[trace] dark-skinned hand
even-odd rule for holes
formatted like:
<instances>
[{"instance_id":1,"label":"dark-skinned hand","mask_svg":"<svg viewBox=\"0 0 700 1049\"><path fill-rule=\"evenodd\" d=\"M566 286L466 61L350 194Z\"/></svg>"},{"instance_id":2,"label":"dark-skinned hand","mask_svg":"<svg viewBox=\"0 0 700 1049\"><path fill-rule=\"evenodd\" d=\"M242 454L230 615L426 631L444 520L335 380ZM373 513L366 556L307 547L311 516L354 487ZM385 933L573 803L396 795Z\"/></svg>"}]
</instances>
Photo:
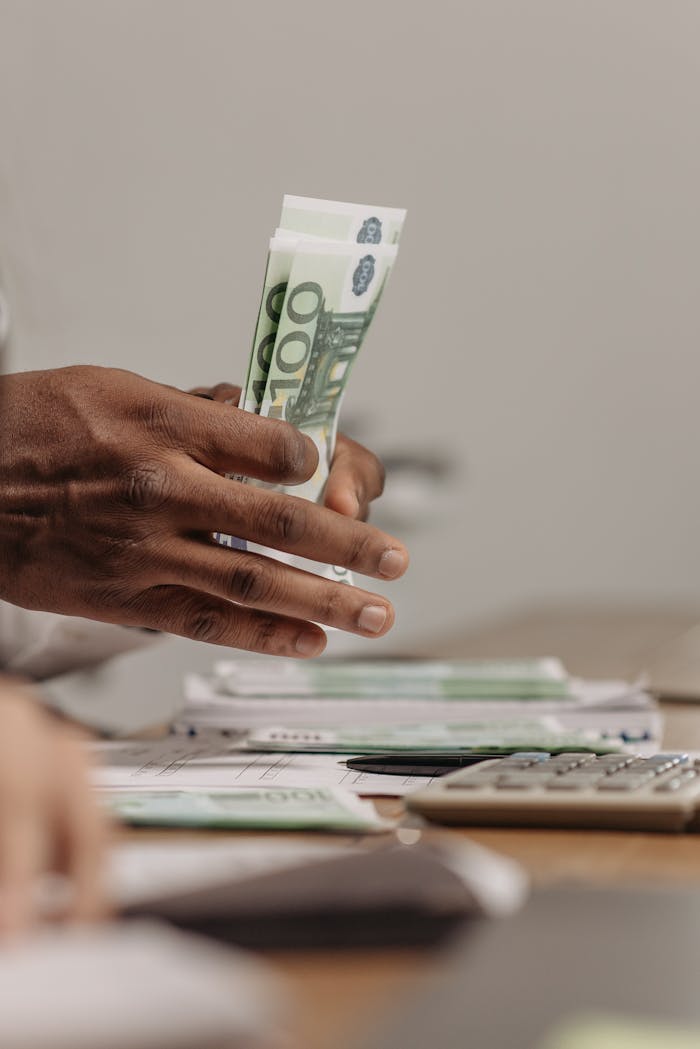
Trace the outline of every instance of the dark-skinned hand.
<instances>
[{"instance_id":1,"label":"dark-skinned hand","mask_svg":"<svg viewBox=\"0 0 700 1049\"><path fill-rule=\"evenodd\" d=\"M22 606L165 631L200 640L270 654L303 657L318 655L326 645L321 623L369 637L382 635L393 625L394 611L385 597L318 577L257 554L218 547L210 537L216 531L385 580L400 577L408 564L408 553L399 541L360 520L381 488L381 470L372 455L346 439L340 440L323 507L295 497L240 484L220 475L232 472L284 486L307 481L317 465L314 443L286 423L241 411L222 398L195 397L122 370L79 366L40 372L17 373L0 378L0 597Z\"/></svg>"}]
</instances>

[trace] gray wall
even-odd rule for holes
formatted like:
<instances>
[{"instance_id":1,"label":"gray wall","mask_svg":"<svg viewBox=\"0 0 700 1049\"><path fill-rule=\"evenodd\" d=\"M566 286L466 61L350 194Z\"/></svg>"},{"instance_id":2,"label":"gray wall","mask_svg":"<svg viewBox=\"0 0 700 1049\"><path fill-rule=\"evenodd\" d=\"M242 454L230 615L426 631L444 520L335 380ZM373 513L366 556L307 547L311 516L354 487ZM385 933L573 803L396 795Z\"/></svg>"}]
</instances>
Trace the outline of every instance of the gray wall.
<instances>
[{"instance_id":1,"label":"gray wall","mask_svg":"<svg viewBox=\"0 0 700 1049\"><path fill-rule=\"evenodd\" d=\"M404 527L415 558L410 576L395 589L400 616L395 641L406 645L494 623L542 606L680 606L700 611L698 448L700 180L700 4L678 0L438 0L428 5L375 1L248 4L210 0L0 0L0 267L14 314L14 365L43 368L77 361L119 365L177 385L243 376L269 236L284 192L407 206L409 213L399 265L352 383L347 412L379 451L448 451L457 471L433 512ZM213 653L180 646L180 661L205 663Z\"/></svg>"}]
</instances>

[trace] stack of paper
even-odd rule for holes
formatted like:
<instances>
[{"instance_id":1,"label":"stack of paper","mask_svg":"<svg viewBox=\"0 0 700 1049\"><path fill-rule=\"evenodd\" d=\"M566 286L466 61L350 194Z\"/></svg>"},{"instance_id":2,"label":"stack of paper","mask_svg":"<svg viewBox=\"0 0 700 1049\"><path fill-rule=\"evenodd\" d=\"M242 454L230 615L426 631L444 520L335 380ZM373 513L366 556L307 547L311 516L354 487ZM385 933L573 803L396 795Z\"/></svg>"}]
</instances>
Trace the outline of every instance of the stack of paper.
<instances>
[{"instance_id":1,"label":"stack of paper","mask_svg":"<svg viewBox=\"0 0 700 1049\"><path fill-rule=\"evenodd\" d=\"M375 726L438 725L443 734L440 745L533 745L538 732L546 744L554 732L636 741L659 739L662 723L654 701L641 687L622 681L586 681L570 678L558 659L503 661L439 661L393 660L362 662L332 660L309 663L264 659L218 662L211 676L189 675L185 681L186 707L178 725L184 730L238 730L291 728L352 730L367 736ZM452 726L461 741L444 738L444 726ZM408 744L415 748L423 745L415 735Z\"/></svg>"},{"instance_id":2,"label":"stack of paper","mask_svg":"<svg viewBox=\"0 0 700 1049\"><path fill-rule=\"evenodd\" d=\"M186 683L187 704L182 718L168 738L157 742L109 742L98 747L102 762L97 784L114 792L130 792L112 803L138 821L287 829L298 826L366 832L385 828L353 805L347 794L400 796L425 785L427 777L369 774L347 769L346 756L382 751L496 749L614 749L625 745L641 753L657 750L663 724L653 700L639 688L624 682L584 682L569 678L561 664L554 659L496 662L444 662L397 660L373 662L325 661L313 664L261 659L219 663L210 677L190 676ZM135 799L134 792L169 792L170 798ZM296 789L308 793L287 804ZM182 792L202 794L197 800L185 799Z\"/></svg>"}]
</instances>

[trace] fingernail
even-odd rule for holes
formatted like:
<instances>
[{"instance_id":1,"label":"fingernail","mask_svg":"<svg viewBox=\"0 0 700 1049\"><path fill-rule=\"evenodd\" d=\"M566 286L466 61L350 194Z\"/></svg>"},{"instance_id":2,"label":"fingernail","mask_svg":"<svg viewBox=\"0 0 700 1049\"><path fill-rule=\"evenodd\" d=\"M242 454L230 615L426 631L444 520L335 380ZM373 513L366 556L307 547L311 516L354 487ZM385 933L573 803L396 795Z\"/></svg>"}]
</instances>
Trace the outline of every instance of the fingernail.
<instances>
[{"instance_id":1,"label":"fingernail","mask_svg":"<svg viewBox=\"0 0 700 1049\"><path fill-rule=\"evenodd\" d=\"M324 644L324 638L317 633L309 631L306 631L299 635L295 644L295 651L301 655L309 657L319 654L323 650Z\"/></svg>"},{"instance_id":2,"label":"fingernail","mask_svg":"<svg viewBox=\"0 0 700 1049\"><path fill-rule=\"evenodd\" d=\"M358 625L360 629L372 633L379 633L386 623L387 615L387 610L385 606L367 605L362 610L358 619Z\"/></svg>"},{"instance_id":3,"label":"fingernail","mask_svg":"<svg viewBox=\"0 0 700 1049\"><path fill-rule=\"evenodd\" d=\"M395 549L389 549L384 552L380 558L378 566L378 570L381 575L387 578L394 578L402 574L406 566L406 557L404 553Z\"/></svg>"}]
</instances>

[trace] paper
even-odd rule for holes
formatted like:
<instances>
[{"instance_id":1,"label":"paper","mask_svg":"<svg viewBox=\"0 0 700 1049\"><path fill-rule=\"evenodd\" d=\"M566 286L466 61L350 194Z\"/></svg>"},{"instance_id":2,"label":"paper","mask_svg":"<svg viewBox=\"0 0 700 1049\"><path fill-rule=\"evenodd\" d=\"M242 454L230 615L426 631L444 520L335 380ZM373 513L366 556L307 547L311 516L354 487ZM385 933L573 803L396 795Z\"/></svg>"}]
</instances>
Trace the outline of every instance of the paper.
<instances>
[{"instance_id":1,"label":"paper","mask_svg":"<svg viewBox=\"0 0 700 1049\"><path fill-rule=\"evenodd\" d=\"M293 869L343 857L356 857L361 851L370 852L387 847L383 839L379 845L375 839L349 844L307 839L300 840L274 836L237 836L218 841L204 840L184 842L179 838L119 844L109 854L108 879L111 900L117 909L157 907L160 900L207 890L223 884L233 886L237 883L275 873L282 874ZM428 838L418 829L400 828L388 847L431 849L438 860L468 885L483 914L509 915L523 904L529 887L526 874L518 864L465 838L440 839Z\"/></svg>"},{"instance_id":2,"label":"paper","mask_svg":"<svg viewBox=\"0 0 700 1049\"><path fill-rule=\"evenodd\" d=\"M272 1044L285 1003L279 984L261 963L247 955L151 922L135 922L66 929L49 929L0 952L0 1046L4 1049L138 1049L190 1049L194 1046L224 1046L245 1049Z\"/></svg>"},{"instance_id":3,"label":"paper","mask_svg":"<svg viewBox=\"0 0 700 1049\"><path fill-rule=\"evenodd\" d=\"M94 751L103 764L94 770L94 781L99 788L150 790L225 789L245 787L307 787L332 786L341 787L357 795L380 796L401 796L430 782L429 777L375 775L348 770L338 756L325 754L265 754L240 751L224 737L214 735L199 739L173 735L162 741L123 741L95 744Z\"/></svg>"},{"instance_id":4,"label":"paper","mask_svg":"<svg viewBox=\"0 0 700 1049\"><path fill-rule=\"evenodd\" d=\"M192 674L185 678L186 705L176 724L179 729L217 729L235 733L272 727L328 729L353 726L426 724L431 723L501 722L507 724L524 718L555 717L563 731L596 731L612 738L619 735L643 741L661 739L663 718L652 698L624 682L576 682L569 700L532 700L494 699L390 698L380 695L371 701L330 697L266 698L262 696L227 696L218 691L215 679Z\"/></svg>"},{"instance_id":5,"label":"paper","mask_svg":"<svg viewBox=\"0 0 700 1049\"><path fill-rule=\"evenodd\" d=\"M213 840L206 838L188 841L179 836L116 844L108 856L107 881L110 900L116 909L147 905L165 897L270 873L355 852L353 847L337 840L288 838L284 836L249 836L237 834Z\"/></svg>"}]
</instances>

